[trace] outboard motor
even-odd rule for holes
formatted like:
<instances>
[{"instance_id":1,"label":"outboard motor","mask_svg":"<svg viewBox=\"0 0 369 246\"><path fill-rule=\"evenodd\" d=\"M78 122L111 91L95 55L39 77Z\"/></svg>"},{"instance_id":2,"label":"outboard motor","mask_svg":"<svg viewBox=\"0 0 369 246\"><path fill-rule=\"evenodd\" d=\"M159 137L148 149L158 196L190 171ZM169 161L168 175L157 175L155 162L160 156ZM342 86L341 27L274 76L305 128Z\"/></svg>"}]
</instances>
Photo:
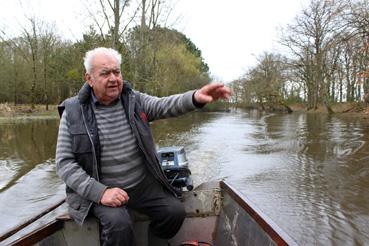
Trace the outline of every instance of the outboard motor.
<instances>
[{"instance_id":1,"label":"outboard motor","mask_svg":"<svg viewBox=\"0 0 369 246\"><path fill-rule=\"evenodd\" d=\"M184 147L171 146L173 147L166 147L158 149L158 155L161 166L169 182L178 193L181 194L185 186L188 191L190 191L193 189L193 182L190 176L191 172L188 166L188 161L185 152Z\"/></svg>"}]
</instances>

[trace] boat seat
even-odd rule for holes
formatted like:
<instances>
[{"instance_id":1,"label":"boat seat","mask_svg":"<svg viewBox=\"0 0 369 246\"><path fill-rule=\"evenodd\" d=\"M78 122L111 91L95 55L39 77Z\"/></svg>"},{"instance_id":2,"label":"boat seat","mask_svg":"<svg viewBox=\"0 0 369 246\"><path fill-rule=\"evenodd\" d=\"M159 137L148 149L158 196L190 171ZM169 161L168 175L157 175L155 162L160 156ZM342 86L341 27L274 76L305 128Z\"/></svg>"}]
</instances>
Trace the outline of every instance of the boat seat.
<instances>
[{"instance_id":1,"label":"boat seat","mask_svg":"<svg viewBox=\"0 0 369 246\"><path fill-rule=\"evenodd\" d=\"M141 221L148 221L149 219L150 218L146 215L138 212L132 209L129 209L129 213L131 216L132 220L136 222ZM56 217L56 220L65 221L69 221L73 220L69 213L65 213L65 214L60 215ZM94 217L91 215L87 216L90 217Z\"/></svg>"},{"instance_id":2,"label":"boat seat","mask_svg":"<svg viewBox=\"0 0 369 246\"><path fill-rule=\"evenodd\" d=\"M70 217L69 213L65 213L67 214L58 215L60 216L56 217L56 220L64 221L68 221L72 220L71 215Z\"/></svg>"},{"instance_id":3,"label":"boat seat","mask_svg":"<svg viewBox=\"0 0 369 246\"><path fill-rule=\"evenodd\" d=\"M97 245L96 242L99 242L99 236L100 226L98 220L94 216L90 215L87 217L82 227L77 225L72 218L69 213L64 213L66 214L59 215L56 219L63 222L64 226L63 233L66 234L65 238L68 238L69 241L67 245ZM149 218L145 215L131 209L130 208L129 212L134 223L134 230L137 246L147 245L147 230L149 223ZM52 241L48 240L43 241L45 243L40 246L53 245ZM88 237L90 238L88 244L82 239Z\"/></svg>"}]
</instances>

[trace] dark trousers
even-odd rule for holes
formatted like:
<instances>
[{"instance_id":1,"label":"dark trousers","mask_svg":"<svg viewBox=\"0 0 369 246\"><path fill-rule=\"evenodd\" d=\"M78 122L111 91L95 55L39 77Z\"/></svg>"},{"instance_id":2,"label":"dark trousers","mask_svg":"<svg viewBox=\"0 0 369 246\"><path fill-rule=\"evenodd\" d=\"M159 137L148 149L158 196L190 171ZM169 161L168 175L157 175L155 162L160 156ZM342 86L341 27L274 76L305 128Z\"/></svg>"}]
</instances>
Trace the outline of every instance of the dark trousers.
<instances>
[{"instance_id":1,"label":"dark trousers","mask_svg":"<svg viewBox=\"0 0 369 246\"><path fill-rule=\"evenodd\" d=\"M160 238L171 238L178 232L185 218L185 211L183 206L180 201L171 194L157 181L153 178L151 174L147 174L146 178L136 187L127 191L130 199L127 205L115 208L96 204L93 206L92 213L97 217L100 222L101 228L101 233L100 237L102 246L115 245L129 246L134 245L133 225L129 214L126 208L132 208L141 213L145 214L150 218L151 222L149 226L150 233L151 233Z\"/></svg>"}]
</instances>

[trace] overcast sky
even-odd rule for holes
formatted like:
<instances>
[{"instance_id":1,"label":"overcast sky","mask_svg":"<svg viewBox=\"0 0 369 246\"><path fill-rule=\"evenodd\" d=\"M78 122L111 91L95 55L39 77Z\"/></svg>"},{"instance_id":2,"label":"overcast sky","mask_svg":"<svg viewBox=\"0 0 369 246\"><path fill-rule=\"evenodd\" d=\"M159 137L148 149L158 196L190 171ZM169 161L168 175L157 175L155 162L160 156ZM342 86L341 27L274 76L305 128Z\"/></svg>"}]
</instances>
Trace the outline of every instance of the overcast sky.
<instances>
[{"instance_id":1,"label":"overcast sky","mask_svg":"<svg viewBox=\"0 0 369 246\"><path fill-rule=\"evenodd\" d=\"M208 64L213 75L218 79L228 82L238 78L243 75L251 67L256 64L256 57L266 51L274 51L278 49L278 42L279 28L293 21L294 17L299 13L304 5L308 1L302 0L229 0L225 1L217 0L186 0L181 2L178 9L183 11L185 19L182 24L184 33L202 50L204 59Z\"/></svg>"},{"instance_id":2,"label":"overcast sky","mask_svg":"<svg viewBox=\"0 0 369 246\"><path fill-rule=\"evenodd\" d=\"M176 9L183 13L184 19L181 24L182 31L199 47L215 78L227 82L236 79L245 74L248 68L252 67L256 62L256 57L266 51L273 51L278 49L278 28L292 22L294 18L308 1L304 0L229 0L225 1L219 0L182 0Z\"/></svg>"},{"instance_id":3,"label":"overcast sky","mask_svg":"<svg viewBox=\"0 0 369 246\"><path fill-rule=\"evenodd\" d=\"M219 81L228 82L241 77L251 67L256 64L256 57L266 51L277 51L279 47L277 42L279 33L278 28L292 22L294 18L308 2L307 0L189 0L180 0L171 16L180 16L179 21L171 23L172 27L186 34L202 52L205 61L209 66L212 76ZM26 5L19 7L19 1L13 0L0 0L0 27L6 26L8 30L16 28L24 9L31 10L45 20L53 21L61 34L70 38L80 38L81 32L86 26L80 23L86 23L86 17L83 6L78 0L28 0Z\"/></svg>"}]
</instances>

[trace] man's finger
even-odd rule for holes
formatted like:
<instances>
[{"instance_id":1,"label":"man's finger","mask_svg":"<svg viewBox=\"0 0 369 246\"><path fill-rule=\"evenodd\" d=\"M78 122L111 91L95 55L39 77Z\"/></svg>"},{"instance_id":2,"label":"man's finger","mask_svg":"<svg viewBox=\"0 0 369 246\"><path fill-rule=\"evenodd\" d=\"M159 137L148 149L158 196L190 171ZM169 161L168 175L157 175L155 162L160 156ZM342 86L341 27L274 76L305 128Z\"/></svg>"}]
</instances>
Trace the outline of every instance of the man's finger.
<instances>
[{"instance_id":1,"label":"man's finger","mask_svg":"<svg viewBox=\"0 0 369 246\"><path fill-rule=\"evenodd\" d=\"M203 101L208 102L212 102L213 101L213 97L208 95L202 94L204 95L201 95L202 102Z\"/></svg>"},{"instance_id":2,"label":"man's finger","mask_svg":"<svg viewBox=\"0 0 369 246\"><path fill-rule=\"evenodd\" d=\"M121 202L116 200L117 201L113 201L112 203L112 207L117 207L121 206Z\"/></svg>"},{"instance_id":3,"label":"man's finger","mask_svg":"<svg viewBox=\"0 0 369 246\"><path fill-rule=\"evenodd\" d=\"M225 86L224 85L223 83L211 83L207 85L203 88L206 93L210 91L216 90Z\"/></svg>"},{"instance_id":4,"label":"man's finger","mask_svg":"<svg viewBox=\"0 0 369 246\"><path fill-rule=\"evenodd\" d=\"M114 188L117 195L118 193L119 195L124 197L124 200L125 198L128 202L129 197L127 193L123 190L119 188Z\"/></svg>"},{"instance_id":5,"label":"man's finger","mask_svg":"<svg viewBox=\"0 0 369 246\"><path fill-rule=\"evenodd\" d=\"M129 200L124 196L120 194L117 196L117 197L120 202L125 203Z\"/></svg>"},{"instance_id":6,"label":"man's finger","mask_svg":"<svg viewBox=\"0 0 369 246\"><path fill-rule=\"evenodd\" d=\"M231 94L231 90L227 87L223 86L223 87L216 88L215 90L216 92L227 93Z\"/></svg>"},{"instance_id":7,"label":"man's finger","mask_svg":"<svg viewBox=\"0 0 369 246\"><path fill-rule=\"evenodd\" d=\"M231 96L231 90L229 88L223 87L221 88L216 89L216 92L218 96L222 98L227 99Z\"/></svg>"}]
</instances>

